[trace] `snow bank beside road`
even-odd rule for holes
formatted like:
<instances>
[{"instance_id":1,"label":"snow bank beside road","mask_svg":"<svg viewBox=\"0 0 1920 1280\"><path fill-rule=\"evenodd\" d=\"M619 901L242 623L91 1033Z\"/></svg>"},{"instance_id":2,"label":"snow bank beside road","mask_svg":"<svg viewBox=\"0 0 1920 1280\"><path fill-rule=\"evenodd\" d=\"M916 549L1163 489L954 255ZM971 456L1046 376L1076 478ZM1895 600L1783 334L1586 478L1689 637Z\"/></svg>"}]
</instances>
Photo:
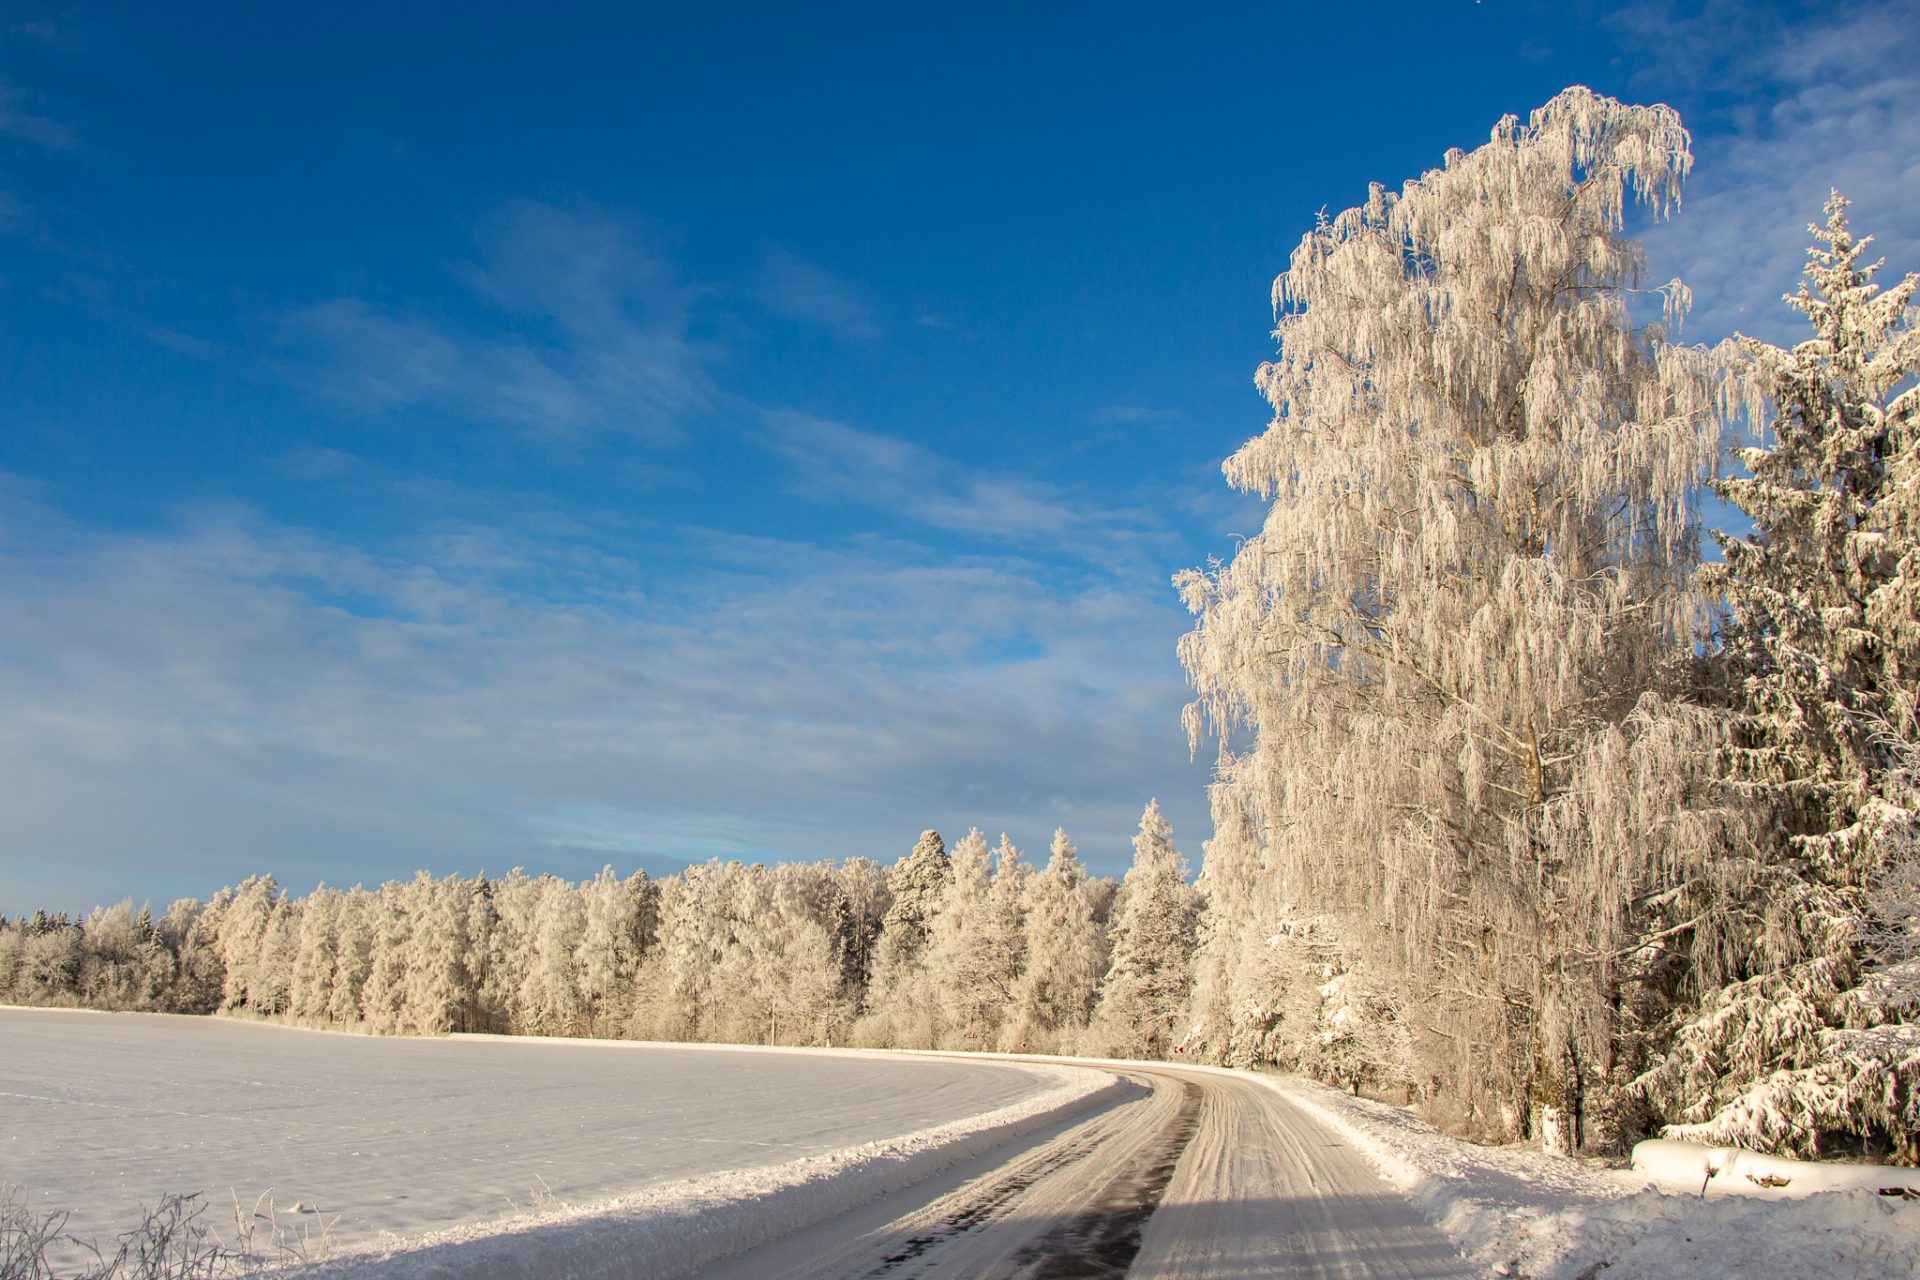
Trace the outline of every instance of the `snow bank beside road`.
<instances>
[{"instance_id":1,"label":"snow bank beside road","mask_svg":"<svg viewBox=\"0 0 1920 1280\"><path fill-rule=\"evenodd\" d=\"M892 1138L768 1167L717 1174L584 1206L568 1206L493 1224L471 1225L394 1242L390 1246L327 1260L293 1272L303 1280L486 1280L661 1278L676 1276L880 1198L999 1145L1123 1096L1133 1087L1102 1071L1043 1064L1022 1064L1023 1070L1056 1077L1054 1087L985 1114Z\"/></svg>"},{"instance_id":2,"label":"snow bank beside road","mask_svg":"<svg viewBox=\"0 0 1920 1280\"><path fill-rule=\"evenodd\" d=\"M1402 1109L1346 1096L1326 1087L1293 1078L1262 1077L1270 1087L1350 1140L1491 1275L1550 1280L1709 1280L1731 1275L1784 1280L1883 1280L1920 1276L1920 1202L1884 1197L1868 1190L1840 1190L1788 1200L1690 1194L1657 1188L1641 1175L1527 1149L1478 1147L1439 1133Z\"/></svg>"},{"instance_id":3,"label":"snow bank beside road","mask_svg":"<svg viewBox=\"0 0 1920 1280\"><path fill-rule=\"evenodd\" d=\"M1648 1140L1634 1146L1630 1167L1653 1181L1694 1191L1704 1197L1716 1194L1741 1194L1775 1198L1798 1197L1827 1191L1920 1192L1920 1170L1887 1166L1815 1162L1778 1158L1742 1149L1670 1140Z\"/></svg>"}]
</instances>

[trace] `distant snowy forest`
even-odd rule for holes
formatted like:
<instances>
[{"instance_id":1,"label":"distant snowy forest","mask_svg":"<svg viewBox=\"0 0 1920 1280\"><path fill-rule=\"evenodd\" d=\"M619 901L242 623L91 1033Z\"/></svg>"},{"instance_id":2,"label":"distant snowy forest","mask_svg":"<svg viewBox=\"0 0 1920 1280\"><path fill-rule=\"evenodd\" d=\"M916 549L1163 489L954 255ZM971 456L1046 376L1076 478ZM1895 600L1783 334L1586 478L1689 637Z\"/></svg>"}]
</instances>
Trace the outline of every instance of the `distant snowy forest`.
<instances>
[{"instance_id":1,"label":"distant snowy forest","mask_svg":"<svg viewBox=\"0 0 1920 1280\"><path fill-rule=\"evenodd\" d=\"M933 830L890 870L863 856L835 864L711 862L659 880L605 872L580 884L515 871L500 880L418 877L373 891L320 889L296 899L263 875L208 901L179 901L160 919L121 903L76 922L36 915L0 932L0 993L31 1002L77 1002L104 1008L246 1013L392 1035L458 1031L811 1045L854 1044L1157 1056L1171 1049L1185 1005L1198 899L1157 805L1148 805L1125 883L1089 878L1065 833L1056 834L1046 865L1037 869L1004 836L996 849L975 829L950 850Z\"/></svg>"},{"instance_id":2,"label":"distant snowy forest","mask_svg":"<svg viewBox=\"0 0 1920 1280\"><path fill-rule=\"evenodd\" d=\"M1063 834L1042 867L973 831L949 850L933 831L891 869L861 857L835 865L710 863L669 878L416 880L292 899L264 877L154 917L122 904L87 917L0 920L0 994L22 1002L241 1012L392 1033L454 1030L1079 1052L1277 1066L1417 1103L1435 1120L1482 1138L1605 1151L1655 1131L1786 1152L1920 1160L1920 352L1913 275L1883 288L1838 194L1829 202L1792 304L1808 328L1791 350L1740 337L1709 349L1676 341L1691 296L1679 281L1647 289L1627 212L1672 213L1691 163L1688 134L1669 108L1626 105L1576 87L1395 192L1384 188L1306 234L1274 288L1278 356L1258 373L1274 419L1225 464L1228 482L1271 502L1267 523L1230 558L1177 579L1197 622L1179 651L1197 695L1186 722L1193 743L1215 742L1214 830L1192 886L1156 807L1148 806L1124 884L1088 878ZM1706 493L1738 513L1704 558Z\"/></svg>"}]
</instances>

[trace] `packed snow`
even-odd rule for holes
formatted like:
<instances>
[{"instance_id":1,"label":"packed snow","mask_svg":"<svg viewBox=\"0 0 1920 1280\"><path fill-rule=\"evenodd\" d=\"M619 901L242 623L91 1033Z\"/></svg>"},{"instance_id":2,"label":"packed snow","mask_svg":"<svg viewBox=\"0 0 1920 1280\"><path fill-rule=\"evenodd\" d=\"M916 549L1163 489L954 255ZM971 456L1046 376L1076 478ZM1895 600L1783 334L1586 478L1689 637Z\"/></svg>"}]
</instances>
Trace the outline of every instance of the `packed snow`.
<instances>
[{"instance_id":1,"label":"packed snow","mask_svg":"<svg viewBox=\"0 0 1920 1280\"><path fill-rule=\"evenodd\" d=\"M1733 1147L1716 1147L1684 1141L1658 1139L1639 1142L1632 1151L1631 1168L1653 1181L1694 1191L1705 1197L1711 1194L1737 1194L1770 1198L1794 1198L1830 1191L1862 1190L1891 1195L1911 1192L1920 1198L1920 1169L1873 1164L1808 1161L1777 1157Z\"/></svg>"},{"instance_id":2,"label":"packed snow","mask_svg":"<svg viewBox=\"0 0 1920 1280\"><path fill-rule=\"evenodd\" d=\"M330 1273L353 1274L368 1260L404 1254L381 1274L518 1274L520 1266L566 1259L567 1275L595 1274L594 1261L648 1249L666 1274L887 1190L1096 1099L1112 1077L1058 1065L943 1060L839 1051L783 1051L504 1038L386 1039L203 1018L0 1009L0 1179L22 1188L34 1210L71 1210L70 1232L107 1241L167 1192L205 1191L223 1218L269 1191L279 1225L317 1238L324 1223Z\"/></svg>"},{"instance_id":3,"label":"packed snow","mask_svg":"<svg viewBox=\"0 0 1920 1280\"><path fill-rule=\"evenodd\" d=\"M1858 1188L1776 1199L1760 1184L1729 1191L1736 1181L1714 1178L1702 1197L1698 1177L1689 1190L1657 1185L1638 1173L1528 1148L1475 1146L1438 1133L1403 1109L1349 1096L1296 1077L1263 1077L1270 1086L1348 1138L1460 1245L1468 1258L1491 1274L1545 1280L1579 1280L1604 1273L1608 1280L1715 1280L1728 1275L1785 1280L1889 1280L1920 1275L1920 1200ZM1869 1179L1882 1186L1915 1185L1915 1171L1881 1167ZM1823 1166L1822 1176L1844 1182L1849 1166ZM1686 1152L1658 1151L1663 1171Z\"/></svg>"}]
</instances>

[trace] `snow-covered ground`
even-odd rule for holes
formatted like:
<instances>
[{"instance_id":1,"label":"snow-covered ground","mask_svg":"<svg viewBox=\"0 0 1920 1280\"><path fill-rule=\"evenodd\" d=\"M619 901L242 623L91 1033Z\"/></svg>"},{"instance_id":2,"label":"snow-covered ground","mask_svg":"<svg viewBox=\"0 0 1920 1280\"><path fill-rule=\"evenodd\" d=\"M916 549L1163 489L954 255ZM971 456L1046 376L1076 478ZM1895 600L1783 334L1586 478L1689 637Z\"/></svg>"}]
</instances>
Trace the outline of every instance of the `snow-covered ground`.
<instances>
[{"instance_id":1,"label":"snow-covered ground","mask_svg":"<svg viewBox=\"0 0 1920 1280\"><path fill-rule=\"evenodd\" d=\"M222 1219L269 1189L283 1230L333 1226L314 1280L671 1276L885 1197L968 1160L993 1162L1030 1144L1014 1140L1141 1093L1102 1071L1056 1062L482 1038L378 1039L210 1019L0 1009L0 1179L22 1188L31 1208L71 1210L70 1231L106 1242L166 1192L206 1191ZM1283 1165L1349 1143L1458 1244L1476 1272L1548 1280L1720 1277L1920 1278L1920 1201L1859 1192L1730 1194L1735 1178L1707 1179L1706 1194L1659 1185L1636 1173L1516 1148L1481 1148L1440 1135L1404 1111L1295 1079L1169 1066L1142 1073L1281 1095L1338 1140L1296 1133ZM1150 1237L1169 1258L1168 1229L1219 1252L1195 1205L1232 1218L1239 1245L1280 1240L1299 1223L1267 1218L1280 1195L1236 1174L1187 1205L1178 1176ZM1287 1144L1262 1138L1241 1154L1251 1169L1273 1164ZM1321 1198L1367 1195L1326 1186ZM1670 1164L1694 1152L1657 1151Z\"/></svg>"},{"instance_id":2,"label":"snow-covered ground","mask_svg":"<svg viewBox=\"0 0 1920 1280\"><path fill-rule=\"evenodd\" d=\"M655 1244L699 1261L720 1246L686 1236L796 1226L795 1214L827 1211L863 1177L869 1195L888 1177L918 1176L988 1139L1081 1104L1111 1078L1075 1068L830 1052L788 1052L487 1038L383 1039L202 1018L0 1009L0 1179L24 1190L30 1208L72 1210L71 1232L108 1241L166 1192L205 1191L222 1219L271 1188L280 1225L313 1229L327 1220L335 1256L382 1253L433 1232L438 1268L457 1244L469 1275L487 1236L570 1222L574 1245L591 1244L596 1222L632 1245L635 1219L680 1224ZM758 1205L756 1223L714 1213L724 1203Z\"/></svg>"},{"instance_id":3,"label":"snow-covered ground","mask_svg":"<svg viewBox=\"0 0 1920 1280\"><path fill-rule=\"evenodd\" d=\"M1437 1133L1404 1110L1348 1096L1296 1078L1263 1077L1271 1087L1345 1135L1373 1160L1385 1178L1409 1194L1487 1273L1549 1280L1688 1280L1737 1276L1768 1280L1876 1280L1920 1276L1920 1201L1883 1196L1867 1190L1833 1191L1796 1198L1730 1192L1714 1178L1704 1192L1660 1186L1639 1174L1520 1148L1481 1148Z\"/></svg>"}]
</instances>

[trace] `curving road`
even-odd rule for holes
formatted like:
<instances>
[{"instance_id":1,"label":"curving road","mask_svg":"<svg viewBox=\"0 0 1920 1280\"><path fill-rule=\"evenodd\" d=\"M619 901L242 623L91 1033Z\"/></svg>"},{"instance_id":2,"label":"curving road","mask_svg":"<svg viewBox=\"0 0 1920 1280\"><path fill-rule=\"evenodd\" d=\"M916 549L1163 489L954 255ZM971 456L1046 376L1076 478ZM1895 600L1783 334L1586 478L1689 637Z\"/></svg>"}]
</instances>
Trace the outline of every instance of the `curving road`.
<instances>
[{"instance_id":1,"label":"curving road","mask_svg":"<svg viewBox=\"0 0 1920 1280\"><path fill-rule=\"evenodd\" d=\"M1452 1244L1356 1152L1274 1091L1250 1078L1166 1065L1113 1067L1134 1085L1131 1096L1091 1116L1024 1139L889 1199L780 1240L700 1273L704 1280L857 1280L942 1276L982 1280L1076 1280L1128 1276L1162 1280L1398 1277L1410 1280L1447 1280L1472 1274Z\"/></svg>"}]
</instances>

